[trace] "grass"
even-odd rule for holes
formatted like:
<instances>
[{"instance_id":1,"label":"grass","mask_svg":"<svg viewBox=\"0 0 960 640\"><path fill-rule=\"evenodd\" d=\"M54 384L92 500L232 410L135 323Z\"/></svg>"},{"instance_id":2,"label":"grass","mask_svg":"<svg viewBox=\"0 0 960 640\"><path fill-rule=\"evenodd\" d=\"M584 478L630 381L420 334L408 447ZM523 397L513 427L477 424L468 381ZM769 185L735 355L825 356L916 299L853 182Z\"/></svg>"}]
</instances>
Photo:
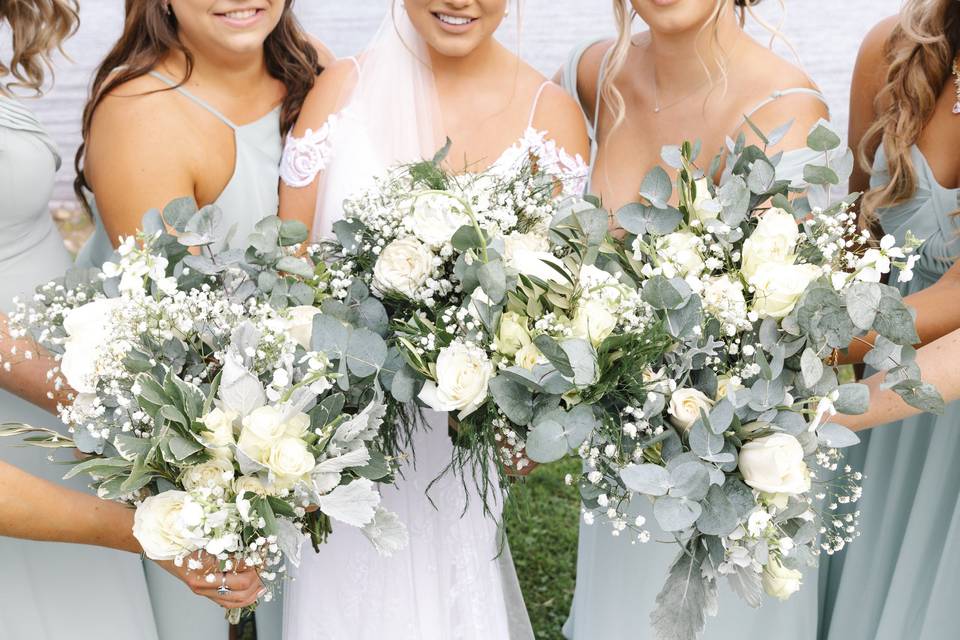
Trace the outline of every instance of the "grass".
<instances>
[{"instance_id":1,"label":"grass","mask_svg":"<svg viewBox=\"0 0 960 640\"><path fill-rule=\"evenodd\" d=\"M579 513L578 495L575 487L565 485L564 477L568 472L576 478L580 472L580 460L574 459L538 468L527 479L524 486L515 490L508 504L505 518L511 551L535 635L538 640L562 640L561 628L568 615L574 591Z\"/></svg>"}]
</instances>

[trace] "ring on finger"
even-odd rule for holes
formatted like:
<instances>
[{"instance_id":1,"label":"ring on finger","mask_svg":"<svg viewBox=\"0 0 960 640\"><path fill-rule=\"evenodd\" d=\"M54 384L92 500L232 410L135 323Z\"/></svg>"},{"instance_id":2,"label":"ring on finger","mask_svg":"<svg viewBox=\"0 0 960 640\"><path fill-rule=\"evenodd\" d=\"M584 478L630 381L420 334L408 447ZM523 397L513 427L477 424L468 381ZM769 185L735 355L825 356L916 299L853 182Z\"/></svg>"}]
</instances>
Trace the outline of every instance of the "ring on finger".
<instances>
[{"instance_id":1,"label":"ring on finger","mask_svg":"<svg viewBox=\"0 0 960 640\"><path fill-rule=\"evenodd\" d=\"M222 579L221 583L217 591L218 595L225 596L233 591L226 585L227 577L226 573L222 573Z\"/></svg>"}]
</instances>

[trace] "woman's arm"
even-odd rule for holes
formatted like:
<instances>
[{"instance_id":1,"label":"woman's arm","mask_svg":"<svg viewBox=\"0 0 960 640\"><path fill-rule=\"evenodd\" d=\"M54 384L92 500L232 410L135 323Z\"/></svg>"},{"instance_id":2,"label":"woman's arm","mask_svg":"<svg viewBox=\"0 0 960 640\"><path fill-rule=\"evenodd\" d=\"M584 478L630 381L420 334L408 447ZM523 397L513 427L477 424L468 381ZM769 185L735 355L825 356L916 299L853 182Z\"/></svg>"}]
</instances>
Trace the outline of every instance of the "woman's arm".
<instances>
[{"instance_id":1,"label":"woman's arm","mask_svg":"<svg viewBox=\"0 0 960 640\"><path fill-rule=\"evenodd\" d=\"M923 380L935 386L948 404L960 399L960 366L956 365L960 357L960 328L920 349L917 354L917 363L921 368ZM884 376L883 372L874 375L865 381L871 392L869 409L865 414L852 416L838 415L832 420L855 430L864 430L920 414L919 410L906 404L893 390L881 388Z\"/></svg>"},{"instance_id":2,"label":"woman's arm","mask_svg":"<svg viewBox=\"0 0 960 640\"><path fill-rule=\"evenodd\" d=\"M5 390L51 413L56 414L58 402L66 401L70 390L64 382L58 388L54 381L58 378L48 378L48 372L57 366L54 357L30 339L14 339L9 335L7 315L0 314L0 370L0 388Z\"/></svg>"},{"instance_id":3,"label":"woman's arm","mask_svg":"<svg viewBox=\"0 0 960 640\"><path fill-rule=\"evenodd\" d=\"M325 69L306 98L296 125L290 135L294 138L303 138L308 130L319 131L342 106L346 94L356 82L357 76L356 63L349 58L335 62ZM308 229L312 229L316 212L319 184L321 177L318 172L305 186L292 186L282 179L280 186L280 217L286 220L297 220L306 225ZM293 152L292 144L289 140L285 152L285 166L288 155ZM285 177L282 170L281 177Z\"/></svg>"},{"instance_id":4,"label":"woman's arm","mask_svg":"<svg viewBox=\"0 0 960 640\"><path fill-rule=\"evenodd\" d=\"M105 501L92 496L63 487L26 473L0 460L0 536L12 537L40 541L85 544L138 553L142 551L139 543L133 535L133 510L117 503ZM237 608L251 605L262 593L263 587L256 570L250 569L226 574L226 585L232 591L225 595L217 594L222 579L215 558L205 554L201 559L204 565L203 570L190 570L185 562L179 567L172 562L158 562L160 566L185 583L194 593L208 598L225 608ZM215 574L214 583L207 582L206 574Z\"/></svg>"},{"instance_id":5,"label":"woman's arm","mask_svg":"<svg viewBox=\"0 0 960 640\"><path fill-rule=\"evenodd\" d=\"M935 284L906 298L905 303L917 312L916 324L917 332L920 338L920 345L928 344L960 328L960 284L960 261L957 261ZM872 332L862 339L855 340L840 359L842 364L851 364L860 363L872 347L877 335Z\"/></svg>"}]
</instances>

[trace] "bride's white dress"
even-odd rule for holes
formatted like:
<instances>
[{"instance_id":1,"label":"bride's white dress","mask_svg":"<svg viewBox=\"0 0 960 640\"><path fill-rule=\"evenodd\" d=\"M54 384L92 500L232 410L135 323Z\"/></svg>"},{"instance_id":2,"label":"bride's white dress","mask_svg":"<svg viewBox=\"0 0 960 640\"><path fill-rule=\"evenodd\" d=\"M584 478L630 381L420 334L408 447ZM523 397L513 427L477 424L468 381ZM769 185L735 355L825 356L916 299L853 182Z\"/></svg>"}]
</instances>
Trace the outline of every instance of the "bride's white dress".
<instances>
[{"instance_id":1,"label":"bride's white dress","mask_svg":"<svg viewBox=\"0 0 960 640\"><path fill-rule=\"evenodd\" d=\"M290 640L526 640L534 638L509 550L498 527L503 500L495 500L488 515L473 482L445 470L453 455L446 414L427 411L413 438L413 459L405 462L396 485L383 488L383 507L398 514L409 530L409 547L390 557L381 557L358 529L334 524L334 532L317 554L305 549L300 567L291 571L284 604L284 638ZM422 46L406 20L400 26L387 22L373 48L367 50L357 68L357 84L339 112L317 129L288 140L281 165L281 176L287 185L299 188L320 180L313 238L330 238L332 224L341 218L344 199L373 184L373 178L395 163L417 161L436 151L438 115L431 74L421 68L415 47ZM588 170L581 159L568 156L542 133L529 127L517 144L507 149L493 165L507 166L533 147L556 166L584 179ZM531 126L539 93L531 106Z\"/></svg>"},{"instance_id":2,"label":"bride's white dress","mask_svg":"<svg viewBox=\"0 0 960 640\"><path fill-rule=\"evenodd\" d=\"M413 460L405 463L396 485L383 488L383 507L398 514L409 530L409 547L391 557L381 557L358 530L340 525L317 555L306 549L300 567L292 571L285 598L284 635L286 640L523 640L534 638L507 544L502 545L497 523L502 505L499 499L490 505L493 514L484 514L483 503L474 483L450 472L443 473L454 453L447 429L447 413L425 412L426 424L419 425L413 439ZM380 166L372 159L377 155L370 139L354 126L343 126L352 115L348 110L330 119L318 132L287 142L284 177L288 184L308 182L313 169L323 166L324 176L314 237L330 237L332 224L342 217L341 203L350 195L371 184L373 176L363 168ZM545 135L530 128L516 145L505 151L494 165L508 165L532 146L551 151L554 160L579 175L586 175L586 167L579 158L571 158L546 139ZM337 135L348 127L351 135ZM312 158L306 165L300 160Z\"/></svg>"}]
</instances>

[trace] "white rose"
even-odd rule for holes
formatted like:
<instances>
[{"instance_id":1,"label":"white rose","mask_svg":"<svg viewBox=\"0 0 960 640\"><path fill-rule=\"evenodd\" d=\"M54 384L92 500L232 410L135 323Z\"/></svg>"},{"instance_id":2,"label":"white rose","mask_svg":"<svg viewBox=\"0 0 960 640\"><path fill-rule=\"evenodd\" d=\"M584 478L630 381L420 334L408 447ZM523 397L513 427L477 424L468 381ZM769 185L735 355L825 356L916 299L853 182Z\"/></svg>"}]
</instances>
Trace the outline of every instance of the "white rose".
<instances>
[{"instance_id":1,"label":"white rose","mask_svg":"<svg viewBox=\"0 0 960 640\"><path fill-rule=\"evenodd\" d=\"M776 556L771 556L763 571L762 582L765 592L771 596L785 602L802 587L802 575L800 571L786 568Z\"/></svg>"},{"instance_id":2,"label":"white rose","mask_svg":"<svg viewBox=\"0 0 960 640\"><path fill-rule=\"evenodd\" d=\"M518 351L515 356L516 365L527 370L532 370L536 365L540 363L543 358L542 354L534 342L530 342Z\"/></svg>"},{"instance_id":3,"label":"white rose","mask_svg":"<svg viewBox=\"0 0 960 640\"><path fill-rule=\"evenodd\" d=\"M284 437L271 445L262 460L263 464L279 477L289 479L301 478L310 472L316 465L315 458L310 452L306 443L298 437Z\"/></svg>"},{"instance_id":4,"label":"white rose","mask_svg":"<svg viewBox=\"0 0 960 640\"><path fill-rule=\"evenodd\" d=\"M519 274L535 277L547 282L568 283L569 281L561 273L569 273L563 262L547 251L534 251L523 248L515 248L509 260L505 260L505 264Z\"/></svg>"},{"instance_id":5,"label":"white rose","mask_svg":"<svg viewBox=\"0 0 960 640\"><path fill-rule=\"evenodd\" d=\"M320 313L320 309L312 306L297 306L292 308L288 309L285 329L297 343L307 351L311 351L311 341L313 329L313 322L314 316Z\"/></svg>"},{"instance_id":6,"label":"white rose","mask_svg":"<svg viewBox=\"0 0 960 640\"><path fill-rule=\"evenodd\" d=\"M226 488L231 486L234 476L233 464L223 459L215 459L187 468L182 477L182 484L188 491L202 487L208 488L219 487Z\"/></svg>"},{"instance_id":7,"label":"white rose","mask_svg":"<svg viewBox=\"0 0 960 640\"><path fill-rule=\"evenodd\" d=\"M572 320L572 328L574 337L589 341L595 347L601 344L614 330L619 319L610 309L610 305L602 301L591 298L578 305Z\"/></svg>"},{"instance_id":8,"label":"white rose","mask_svg":"<svg viewBox=\"0 0 960 640\"><path fill-rule=\"evenodd\" d=\"M507 312L502 314L496 340L496 350L500 353L507 356L513 356L525 346L530 344L531 340L528 328L528 319L515 312Z\"/></svg>"},{"instance_id":9,"label":"white rose","mask_svg":"<svg viewBox=\"0 0 960 640\"><path fill-rule=\"evenodd\" d=\"M756 229L744 242L742 253L742 271L748 280L772 263L783 264L792 264L795 259L795 251L800 235L798 225L793 215L779 208L771 208L762 215Z\"/></svg>"},{"instance_id":10,"label":"white rose","mask_svg":"<svg viewBox=\"0 0 960 640\"><path fill-rule=\"evenodd\" d=\"M422 389L418 397L435 411L459 411L459 418L463 419L482 405L487 399L489 381L495 370L483 349L456 342L441 350L436 362L436 374L437 382L428 381Z\"/></svg>"},{"instance_id":11,"label":"white rose","mask_svg":"<svg viewBox=\"0 0 960 640\"><path fill-rule=\"evenodd\" d=\"M808 286L822 275L821 269L815 265L803 264L799 265L779 264L767 264L751 278L750 283L754 288L753 310L761 317L768 317L776 319L784 318L791 312Z\"/></svg>"},{"instance_id":12,"label":"white rose","mask_svg":"<svg viewBox=\"0 0 960 640\"><path fill-rule=\"evenodd\" d=\"M285 411L269 405L258 408L242 420L242 429L238 442L238 447L254 460L262 461L265 451L283 436L301 437L309 427L310 419L308 415L301 413L284 422Z\"/></svg>"},{"instance_id":13,"label":"white rose","mask_svg":"<svg viewBox=\"0 0 960 640\"><path fill-rule=\"evenodd\" d=\"M181 491L168 491L158 495L149 497L138 506L134 516L133 534L139 542L144 552L150 559L158 561L172 560L176 557L188 554L199 548L191 537L181 516L188 493Z\"/></svg>"},{"instance_id":14,"label":"white rose","mask_svg":"<svg viewBox=\"0 0 960 640\"><path fill-rule=\"evenodd\" d=\"M739 457L739 468L746 484L761 492L797 495L809 491L811 486L810 472L804 460L803 448L795 437L784 433L777 433L746 442L741 449Z\"/></svg>"},{"instance_id":15,"label":"white rose","mask_svg":"<svg viewBox=\"0 0 960 640\"><path fill-rule=\"evenodd\" d=\"M504 262L509 265L512 261L516 252L521 251L544 253L549 251L550 246L548 238L543 235L535 233L523 233L515 232L503 237L504 245Z\"/></svg>"},{"instance_id":16,"label":"white rose","mask_svg":"<svg viewBox=\"0 0 960 640\"><path fill-rule=\"evenodd\" d=\"M702 178L695 182L697 194L690 213L695 218L704 223L718 218L722 209L721 203L711 197L708 187L708 182L706 178Z\"/></svg>"},{"instance_id":17,"label":"white rose","mask_svg":"<svg viewBox=\"0 0 960 640\"><path fill-rule=\"evenodd\" d=\"M61 371L71 387L80 393L95 393L97 384L97 362L103 347L109 339L113 322L113 314L125 304L122 298L99 299L70 311L64 318L63 325L68 337L64 344L64 352L60 365Z\"/></svg>"},{"instance_id":18,"label":"white rose","mask_svg":"<svg viewBox=\"0 0 960 640\"><path fill-rule=\"evenodd\" d=\"M739 378L734 379L734 378L728 375L723 375L718 377L717 400L721 400L727 397L730 392L735 392L745 387L738 382Z\"/></svg>"},{"instance_id":19,"label":"white rose","mask_svg":"<svg viewBox=\"0 0 960 640\"><path fill-rule=\"evenodd\" d=\"M257 476L242 476L235 479L233 486L234 492L239 496L243 496L244 493L249 492L259 496L264 496L268 493L266 488L262 481Z\"/></svg>"},{"instance_id":20,"label":"white rose","mask_svg":"<svg viewBox=\"0 0 960 640\"><path fill-rule=\"evenodd\" d=\"M689 430L692 426L701 416L701 410L708 414L714 403L699 390L690 388L682 388L676 390L671 396L668 411L671 423L685 432Z\"/></svg>"},{"instance_id":21,"label":"white rose","mask_svg":"<svg viewBox=\"0 0 960 640\"><path fill-rule=\"evenodd\" d=\"M411 298L415 297L418 289L422 287L432 272L433 254L426 246L413 237L406 237L392 242L383 249L374 266L373 273L373 284L376 291L382 294L396 292Z\"/></svg>"},{"instance_id":22,"label":"white rose","mask_svg":"<svg viewBox=\"0 0 960 640\"><path fill-rule=\"evenodd\" d=\"M410 214L404 218L404 226L423 243L432 247L438 248L449 242L456 231L460 228L471 223L469 216L464 213L461 203L449 196L441 194L429 194L416 198Z\"/></svg>"},{"instance_id":23,"label":"white rose","mask_svg":"<svg viewBox=\"0 0 960 640\"><path fill-rule=\"evenodd\" d=\"M700 240L696 235L687 231L678 231L657 239L656 247L659 257L676 268L680 276L697 276L702 273L705 268L705 264L700 252Z\"/></svg>"},{"instance_id":24,"label":"white rose","mask_svg":"<svg viewBox=\"0 0 960 640\"><path fill-rule=\"evenodd\" d=\"M232 460L233 456L231 445L235 444L234 431L238 414L232 411L216 408L201 419L207 430L200 432L200 438L211 454L215 457L226 460Z\"/></svg>"}]
</instances>

